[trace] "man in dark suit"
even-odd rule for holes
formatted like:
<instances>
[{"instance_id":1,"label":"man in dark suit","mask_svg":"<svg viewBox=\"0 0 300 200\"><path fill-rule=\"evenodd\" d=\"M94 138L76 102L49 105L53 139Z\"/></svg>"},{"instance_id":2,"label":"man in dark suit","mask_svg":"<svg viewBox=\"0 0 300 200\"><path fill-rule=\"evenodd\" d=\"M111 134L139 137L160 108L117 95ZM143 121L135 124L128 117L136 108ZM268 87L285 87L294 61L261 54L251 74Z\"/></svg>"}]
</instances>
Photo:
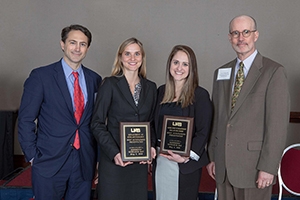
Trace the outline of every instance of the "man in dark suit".
<instances>
[{"instance_id":1,"label":"man in dark suit","mask_svg":"<svg viewBox=\"0 0 300 200\"><path fill-rule=\"evenodd\" d=\"M52 64L32 70L31 74L24 84L24 89L19 112L19 123L18 127L19 135L19 141L27 161L30 161L32 165L32 182L35 199L40 200L40 199L75 200L75 199L86 200L90 199L91 185L95 170L96 156L96 142L90 130L90 122L96 93L102 78L96 73L82 65L81 62L85 57L90 45L92 36L88 29L80 25L72 25L63 29L61 33L61 47L64 54L61 60ZM78 96L73 94L77 92Z\"/></svg>"},{"instance_id":2,"label":"man in dark suit","mask_svg":"<svg viewBox=\"0 0 300 200\"><path fill-rule=\"evenodd\" d=\"M229 25L229 32L228 36L233 48L237 54L237 58L216 70L214 76L213 94L214 114L213 130L209 144L209 155L211 162L207 167L209 175L216 180L219 200L251 200L255 199L264 200L271 200L272 186L275 182L275 177L277 173L281 156L286 143L287 131L289 120L289 96L287 79L284 67L277 63L261 55L255 48L255 43L259 36L255 20L251 16L241 15L233 19Z\"/></svg>"}]
</instances>

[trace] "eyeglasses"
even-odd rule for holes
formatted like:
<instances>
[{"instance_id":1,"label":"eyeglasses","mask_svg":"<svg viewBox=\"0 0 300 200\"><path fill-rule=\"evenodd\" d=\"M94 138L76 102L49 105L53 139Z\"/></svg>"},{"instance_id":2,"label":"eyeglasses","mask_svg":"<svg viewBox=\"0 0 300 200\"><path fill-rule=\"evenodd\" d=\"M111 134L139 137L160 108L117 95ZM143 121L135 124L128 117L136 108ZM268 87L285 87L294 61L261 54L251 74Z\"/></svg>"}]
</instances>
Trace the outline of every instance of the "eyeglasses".
<instances>
[{"instance_id":1,"label":"eyeglasses","mask_svg":"<svg viewBox=\"0 0 300 200\"><path fill-rule=\"evenodd\" d=\"M233 38L237 38L240 37L240 34L244 35L242 36L246 38L250 36L252 32L256 32L258 30L248 30L246 29L241 32L237 31L238 30L234 31L230 32L230 33Z\"/></svg>"}]
</instances>

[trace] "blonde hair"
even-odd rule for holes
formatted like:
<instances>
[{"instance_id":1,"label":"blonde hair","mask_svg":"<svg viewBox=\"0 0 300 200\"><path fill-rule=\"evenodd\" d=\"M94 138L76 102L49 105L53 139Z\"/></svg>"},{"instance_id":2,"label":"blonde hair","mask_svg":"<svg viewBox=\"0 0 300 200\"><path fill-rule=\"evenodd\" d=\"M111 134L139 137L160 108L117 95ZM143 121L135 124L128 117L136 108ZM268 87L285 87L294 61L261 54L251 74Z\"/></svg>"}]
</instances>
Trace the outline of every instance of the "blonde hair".
<instances>
[{"instance_id":1,"label":"blonde hair","mask_svg":"<svg viewBox=\"0 0 300 200\"><path fill-rule=\"evenodd\" d=\"M139 75L143 77L144 78L146 78L146 57L145 52L143 48L143 44L137 39L133 37L124 41L119 47L116 54L114 62L114 67L113 67L111 75L114 76L123 76L124 74L123 69L124 67L122 61L122 54L127 46L133 44L138 44L138 45L140 48L142 56L142 63L139 69Z\"/></svg>"},{"instance_id":2,"label":"blonde hair","mask_svg":"<svg viewBox=\"0 0 300 200\"><path fill-rule=\"evenodd\" d=\"M177 103L181 103L182 108L186 107L194 103L194 92L196 88L198 85L198 77L197 64L196 57L193 51L190 47L183 45L176 45L172 50L170 54L167 62L166 71L166 76L165 93L162 101L161 104L168 103L173 101L175 97L175 84L174 79L170 72L170 68L172 60L174 56L178 51L182 51L187 54L189 62L189 73L182 88L181 94L178 98Z\"/></svg>"}]
</instances>

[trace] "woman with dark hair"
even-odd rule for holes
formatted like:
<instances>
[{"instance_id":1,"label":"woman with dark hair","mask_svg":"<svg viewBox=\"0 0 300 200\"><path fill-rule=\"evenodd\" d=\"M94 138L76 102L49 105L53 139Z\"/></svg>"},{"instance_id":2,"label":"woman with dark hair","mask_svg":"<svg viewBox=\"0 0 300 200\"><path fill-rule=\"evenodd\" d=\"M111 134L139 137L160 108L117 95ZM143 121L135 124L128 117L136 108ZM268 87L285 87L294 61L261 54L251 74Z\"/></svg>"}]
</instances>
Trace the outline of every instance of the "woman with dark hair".
<instances>
[{"instance_id":1,"label":"woman with dark hair","mask_svg":"<svg viewBox=\"0 0 300 200\"><path fill-rule=\"evenodd\" d=\"M148 122L152 123L153 116L156 100L156 84L146 78L146 67L145 54L142 43L135 38L130 38L123 42L120 46L117 52L111 76L104 79L98 91L91 126L94 135L99 144L100 152L98 171L99 176L98 183L98 198L102 200L148 200L147 176L148 172L148 165L156 155L155 148L151 147L151 158L149 161L135 162L128 161L124 162L121 157L120 148L120 122Z\"/></svg>"},{"instance_id":2,"label":"woman with dark hair","mask_svg":"<svg viewBox=\"0 0 300 200\"><path fill-rule=\"evenodd\" d=\"M190 47L183 45L177 45L172 50L167 61L166 74L166 83L158 88L157 104L154 117L158 152L159 154L164 115L175 116L193 117L193 129L191 137L191 149L188 156L182 156L169 150L164 154L160 153L155 160L153 177L154 189L154 195L156 200L196 200L198 196L198 190L200 182L202 167L209 163L206 150L206 144L209 136L212 117L212 106L208 92L203 88L198 85L198 76L196 56Z\"/></svg>"}]
</instances>

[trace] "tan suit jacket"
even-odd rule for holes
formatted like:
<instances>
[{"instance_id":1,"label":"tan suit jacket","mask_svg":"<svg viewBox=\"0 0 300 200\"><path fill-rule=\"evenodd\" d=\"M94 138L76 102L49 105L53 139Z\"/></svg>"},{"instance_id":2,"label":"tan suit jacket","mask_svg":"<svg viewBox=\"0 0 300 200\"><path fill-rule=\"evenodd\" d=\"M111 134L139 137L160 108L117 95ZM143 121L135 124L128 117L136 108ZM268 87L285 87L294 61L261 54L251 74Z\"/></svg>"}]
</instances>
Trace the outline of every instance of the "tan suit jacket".
<instances>
[{"instance_id":1,"label":"tan suit jacket","mask_svg":"<svg viewBox=\"0 0 300 200\"><path fill-rule=\"evenodd\" d=\"M209 145L209 152L210 160L215 162L216 166L216 181L219 183L224 183L226 173L229 180L232 185L239 188L252 188L256 187L257 174L261 170L276 175L282 153L286 143L287 131L289 120L289 99L288 84L285 70L283 66L265 57L263 57L258 53L255 58L247 76L233 111L231 111L231 104L232 88L234 77L234 70L236 63L236 59L226 64L215 71L213 89L214 118L212 134ZM217 80L218 71L222 68L232 68L231 72L230 80Z\"/></svg>"}]
</instances>

